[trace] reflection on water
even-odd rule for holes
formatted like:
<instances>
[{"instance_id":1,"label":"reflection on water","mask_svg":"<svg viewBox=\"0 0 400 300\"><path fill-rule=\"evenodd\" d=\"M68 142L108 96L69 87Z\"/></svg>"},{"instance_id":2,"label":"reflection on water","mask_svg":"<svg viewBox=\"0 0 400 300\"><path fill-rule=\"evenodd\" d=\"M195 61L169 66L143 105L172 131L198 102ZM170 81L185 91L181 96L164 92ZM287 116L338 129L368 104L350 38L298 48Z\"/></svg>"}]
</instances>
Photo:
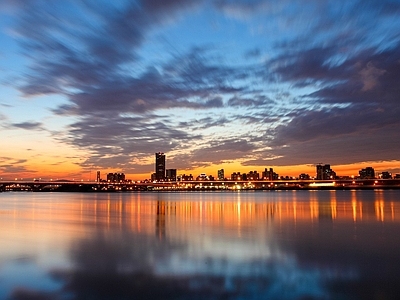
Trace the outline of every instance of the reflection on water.
<instances>
[{"instance_id":1,"label":"reflection on water","mask_svg":"<svg viewBox=\"0 0 400 300\"><path fill-rule=\"evenodd\" d=\"M22 299L271 299L290 299L307 298L316 299L391 298L400 293L400 263L398 259L400 219L400 191L277 191L273 192L157 193L74 194L62 193L2 193L0 200L0 237L2 244L0 251L0 299Z\"/></svg>"}]
</instances>

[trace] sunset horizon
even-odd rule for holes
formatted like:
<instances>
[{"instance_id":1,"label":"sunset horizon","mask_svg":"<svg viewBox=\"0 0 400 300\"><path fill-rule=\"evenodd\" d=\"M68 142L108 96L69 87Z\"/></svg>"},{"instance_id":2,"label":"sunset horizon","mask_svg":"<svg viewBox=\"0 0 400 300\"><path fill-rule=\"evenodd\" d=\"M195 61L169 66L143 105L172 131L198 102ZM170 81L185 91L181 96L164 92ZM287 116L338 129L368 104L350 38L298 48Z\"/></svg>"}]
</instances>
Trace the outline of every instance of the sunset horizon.
<instances>
[{"instance_id":1,"label":"sunset horizon","mask_svg":"<svg viewBox=\"0 0 400 300\"><path fill-rule=\"evenodd\" d=\"M339 176L356 176L360 169L371 166L378 172L400 173L399 141L400 113L398 82L400 75L400 39L398 35L400 5L391 1L365 2L354 0L345 3L310 1L219 0L215 1L119 1L113 4L106 1L65 1L49 5L40 1L17 1L5 0L0 3L0 136L4 144L0 154L0 178L58 178L88 180L95 178L95 173L122 172L132 180L148 179L154 171L154 152L161 151L167 153L167 168L174 168L179 173L216 175L218 169L225 169L226 174L271 168L282 176L297 176L303 172L314 176L316 163L330 164Z\"/></svg>"}]
</instances>

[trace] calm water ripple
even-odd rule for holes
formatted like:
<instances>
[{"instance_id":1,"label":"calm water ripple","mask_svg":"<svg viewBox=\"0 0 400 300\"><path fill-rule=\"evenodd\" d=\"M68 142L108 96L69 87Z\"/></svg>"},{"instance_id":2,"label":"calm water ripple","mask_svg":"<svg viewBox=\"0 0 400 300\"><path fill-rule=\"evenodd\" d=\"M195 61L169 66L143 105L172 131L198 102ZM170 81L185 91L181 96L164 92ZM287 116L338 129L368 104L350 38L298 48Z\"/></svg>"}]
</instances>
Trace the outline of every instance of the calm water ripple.
<instances>
[{"instance_id":1,"label":"calm water ripple","mask_svg":"<svg viewBox=\"0 0 400 300\"><path fill-rule=\"evenodd\" d=\"M400 240L400 191L278 191L260 192L116 193L80 194L76 193L0 193L0 299L396 299L400 292L400 262L399 258Z\"/></svg>"}]
</instances>

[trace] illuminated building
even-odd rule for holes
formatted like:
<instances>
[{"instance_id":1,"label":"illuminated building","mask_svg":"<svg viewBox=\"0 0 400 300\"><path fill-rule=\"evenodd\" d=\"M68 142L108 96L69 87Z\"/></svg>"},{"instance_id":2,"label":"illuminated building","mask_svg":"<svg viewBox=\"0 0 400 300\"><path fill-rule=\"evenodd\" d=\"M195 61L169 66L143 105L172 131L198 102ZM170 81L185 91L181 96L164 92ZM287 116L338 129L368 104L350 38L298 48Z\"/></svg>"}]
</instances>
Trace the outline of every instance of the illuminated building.
<instances>
[{"instance_id":1,"label":"illuminated building","mask_svg":"<svg viewBox=\"0 0 400 300\"><path fill-rule=\"evenodd\" d=\"M247 180L259 180L259 173L256 171L251 171L247 174L246 178L247 176Z\"/></svg>"},{"instance_id":2,"label":"illuminated building","mask_svg":"<svg viewBox=\"0 0 400 300\"><path fill-rule=\"evenodd\" d=\"M196 179L196 181L204 181L209 180L209 178L205 173L201 173Z\"/></svg>"},{"instance_id":3,"label":"illuminated building","mask_svg":"<svg viewBox=\"0 0 400 300\"><path fill-rule=\"evenodd\" d=\"M125 174L123 173L108 173L107 176L107 181L110 182L121 182L125 181Z\"/></svg>"},{"instance_id":4,"label":"illuminated building","mask_svg":"<svg viewBox=\"0 0 400 300\"><path fill-rule=\"evenodd\" d=\"M279 175L273 171L273 168L270 168L268 171L268 168L264 168L266 169L262 172L262 179L267 180L271 180L269 181L276 180L279 178Z\"/></svg>"},{"instance_id":5,"label":"illuminated building","mask_svg":"<svg viewBox=\"0 0 400 300\"><path fill-rule=\"evenodd\" d=\"M382 172L380 177L383 179L392 179L392 174L388 172Z\"/></svg>"},{"instance_id":6,"label":"illuminated building","mask_svg":"<svg viewBox=\"0 0 400 300\"><path fill-rule=\"evenodd\" d=\"M329 164L322 165L318 164L317 166L316 164L316 179L319 180L324 180L335 179L336 177L336 173L331 169Z\"/></svg>"},{"instance_id":7,"label":"illuminated building","mask_svg":"<svg viewBox=\"0 0 400 300\"><path fill-rule=\"evenodd\" d=\"M185 174L181 175L178 177L179 182L180 181L193 181L193 176L192 174L188 175Z\"/></svg>"},{"instance_id":8,"label":"illuminated building","mask_svg":"<svg viewBox=\"0 0 400 300\"><path fill-rule=\"evenodd\" d=\"M165 154L160 152L156 153L155 154L155 166L156 180L161 181L163 181L165 178Z\"/></svg>"},{"instance_id":9,"label":"illuminated building","mask_svg":"<svg viewBox=\"0 0 400 300\"><path fill-rule=\"evenodd\" d=\"M299 179L302 180L309 180L310 178L311 177L307 174L303 173L299 175Z\"/></svg>"},{"instance_id":10,"label":"illuminated building","mask_svg":"<svg viewBox=\"0 0 400 300\"><path fill-rule=\"evenodd\" d=\"M359 171L360 178L363 179L374 179L375 177L375 172L373 168L371 167L366 167L366 168Z\"/></svg>"},{"instance_id":11,"label":"illuminated building","mask_svg":"<svg viewBox=\"0 0 400 300\"><path fill-rule=\"evenodd\" d=\"M242 175L240 172L235 172L231 174L231 180L236 181L238 181L243 180L243 176Z\"/></svg>"},{"instance_id":12,"label":"illuminated building","mask_svg":"<svg viewBox=\"0 0 400 300\"><path fill-rule=\"evenodd\" d=\"M219 171L218 169L218 180L223 181L225 179L224 174L224 169L220 169Z\"/></svg>"},{"instance_id":13,"label":"illuminated building","mask_svg":"<svg viewBox=\"0 0 400 300\"><path fill-rule=\"evenodd\" d=\"M166 172L166 180L169 181L176 181L177 177L177 169L167 169Z\"/></svg>"}]
</instances>

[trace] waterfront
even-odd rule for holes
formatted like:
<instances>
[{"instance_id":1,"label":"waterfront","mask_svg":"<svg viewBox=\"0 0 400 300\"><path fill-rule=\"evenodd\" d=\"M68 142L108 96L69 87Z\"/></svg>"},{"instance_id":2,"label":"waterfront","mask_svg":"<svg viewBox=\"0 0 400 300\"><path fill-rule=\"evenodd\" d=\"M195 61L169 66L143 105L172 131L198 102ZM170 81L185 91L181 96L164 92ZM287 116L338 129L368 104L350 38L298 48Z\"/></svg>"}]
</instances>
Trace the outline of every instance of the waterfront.
<instances>
[{"instance_id":1,"label":"waterfront","mask_svg":"<svg viewBox=\"0 0 400 300\"><path fill-rule=\"evenodd\" d=\"M298 299L302 298L321 299L392 299L400 294L400 263L398 259L400 219L400 190L365 190L361 191L284 191L117 193L1 193L0 198L0 237L2 244L0 251L0 299Z\"/></svg>"}]
</instances>

